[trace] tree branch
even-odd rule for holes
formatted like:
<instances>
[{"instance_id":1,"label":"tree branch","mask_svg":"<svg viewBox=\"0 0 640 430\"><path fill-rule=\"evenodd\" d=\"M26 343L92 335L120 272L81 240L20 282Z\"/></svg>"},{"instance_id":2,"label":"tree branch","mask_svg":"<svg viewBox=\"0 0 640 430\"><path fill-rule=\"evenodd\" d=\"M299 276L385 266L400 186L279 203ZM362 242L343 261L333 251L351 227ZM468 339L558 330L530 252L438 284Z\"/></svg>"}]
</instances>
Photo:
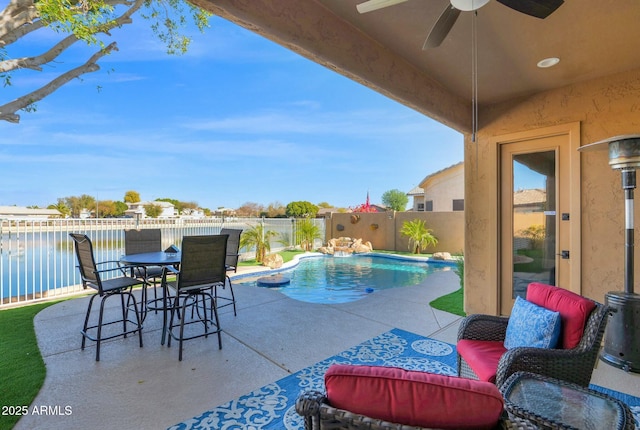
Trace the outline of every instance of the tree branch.
<instances>
[{"instance_id":1,"label":"tree branch","mask_svg":"<svg viewBox=\"0 0 640 430\"><path fill-rule=\"evenodd\" d=\"M26 35L43 27L47 24L40 19L39 13L32 0L11 0L10 4L0 13L0 47L10 45ZM112 6L124 5L131 6L121 17L129 18L134 13L144 4L144 0L105 0L105 3ZM107 28L109 29L124 24L128 22L124 22ZM96 32L107 32L100 30Z\"/></svg>"},{"instance_id":2,"label":"tree branch","mask_svg":"<svg viewBox=\"0 0 640 430\"><path fill-rule=\"evenodd\" d=\"M87 62L82 65L64 73L37 90L16 99L6 104L0 106L0 120L3 120L14 123L19 123L20 117L16 112L27 107L49 95L71 80L84 74L96 71L101 68L97 63L98 60L112 51L117 50L117 46L116 42L112 42L111 44L92 55Z\"/></svg>"},{"instance_id":3,"label":"tree branch","mask_svg":"<svg viewBox=\"0 0 640 430\"><path fill-rule=\"evenodd\" d=\"M27 25L38 18L38 13L33 0L11 0L5 8L0 14L0 46L5 45L4 38L21 26Z\"/></svg>"},{"instance_id":4,"label":"tree branch","mask_svg":"<svg viewBox=\"0 0 640 430\"><path fill-rule=\"evenodd\" d=\"M38 56L0 61L0 72L6 72L22 68L26 68L36 70L41 70L41 65L46 64L52 61L73 44L79 40L74 34L68 36L58 43L48 51ZM116 27L132 23L131 16L142 7L144 0L137 0L133 3L127 1L113 0L109 3L125 3L131 6L121 15L107 24L100 26L96 33L103 33L109 35L108 31ZM32 25L43 24L40 20ZM18 1L30 1L28 0L15 0ZM19 34L15 31L14 35ZM2 44L0 40L0 48Z\"/></svg>"},{"instance_id":5,"label":"tree branch","mask_svg":"<svg viewBox=\"0 0 640 430\"><path fill-rule=\"evenodd\" d=\"M0 61L0 73L23 68L41 71L42 69L41 65L51 62L65 50L78 41L77 37L71 35L59 42L47 52L38 56L32 57L22 57L22 58Z\"/></svg>"}]
</instances>

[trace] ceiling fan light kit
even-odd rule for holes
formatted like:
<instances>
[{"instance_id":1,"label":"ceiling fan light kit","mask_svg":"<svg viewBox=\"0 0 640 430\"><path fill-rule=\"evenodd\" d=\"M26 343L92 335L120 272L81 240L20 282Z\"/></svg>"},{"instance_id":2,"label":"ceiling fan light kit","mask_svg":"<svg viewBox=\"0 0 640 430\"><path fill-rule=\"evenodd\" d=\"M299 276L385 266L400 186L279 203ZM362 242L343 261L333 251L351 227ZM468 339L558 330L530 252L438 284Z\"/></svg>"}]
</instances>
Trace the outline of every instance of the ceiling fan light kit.
<instances>
[{"instance_id":1,"label":"ceiling fan light kit","mask_svg":"<svg viewBox=\"0 0 640 430\"><path fill-rule=\"evenodd\" d=\"M486 5L491 0L450 0L450 4L447 4L445 8L436 21L431 29L423 46L423 50L437 48L444 40L455 23L461 11L475 11ZM501 4L521 13L534 17L542 19L546 18L563 4L565 0L496 0ZM355 6L359 13L365 13L384 8L408 1L409 0L369 0Z\"/></svg>"},{"instance_id":2,"label":"ceiling fan light kit","mask_svg":"<svg viewBox=\"0 0 640 430\"><path fill-rule=\"evenodd\" d=\"M439 47L453 27L461 12L473 12L474 16L472 20L472 116L471 138L472 142L477 142L478 122L478 100L477 29L476 24L477 10L486 5L491 0L450 0L433 25L421 49L426 50ZM496 0L501 4L526 15L542 19L547 17L563 4L565 0ZM369 0L357 5L358 13L365 13L401 3L408 0ZM544 68L553 66L559 62L559 58L548 58L538 62L538 67Z\"/></svg>"},{"instance_id":3,"label":"ceiling fan light kit","mask_svg":"<svg viewBox=\"0 0 640 430\"><path fill-rule=\"evenodd\" d=\"M450 0L452 6L462 11L473 11L478 9L487 4L491 0Z\"/></svg>"}]
</instances>

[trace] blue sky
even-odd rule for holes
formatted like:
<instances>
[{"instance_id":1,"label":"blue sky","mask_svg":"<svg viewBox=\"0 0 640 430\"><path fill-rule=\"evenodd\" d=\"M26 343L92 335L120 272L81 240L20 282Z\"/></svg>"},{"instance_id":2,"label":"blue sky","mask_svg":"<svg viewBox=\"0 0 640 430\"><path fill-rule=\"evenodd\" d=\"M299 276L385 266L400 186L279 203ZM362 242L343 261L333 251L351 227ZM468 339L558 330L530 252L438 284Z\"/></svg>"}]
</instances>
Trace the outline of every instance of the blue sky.
<instances>
[{"instance_id":1,"label":"blue sky","mask_svg":"<svg viewBox=\"0 0 640 430\"><path fill-rule=\"evenodd\" d=\"M463 137L458 132L246 30L213 16L210 28L203 34L194 31L192 44L187 55L169 56L148 29L148 23L137 16L133 23L113 32L120 50L100 61L101 70L71 82L38 104L36 113L23 113L20 124L0 123L1 205L48 205L63 197L90 194L101 200L122 200L126 190L137 190L144 201L165 198L197 202L202 208L238 207L246 202L287 204L292 201L327 202L338 207L352 207L364 202L368 191L372 203L380 203L382 194L389 189L411 190L427 175L463 160ZM53 76L48 65L44 72L14 73L11 87L2 88L2 103L30 91ZM41 51L55 40L51 34L41 34L24 41L21 50ZM65 54L64 63L73 64L87 57L87 47L78 47Z\"/></svg>"}]
</instances>

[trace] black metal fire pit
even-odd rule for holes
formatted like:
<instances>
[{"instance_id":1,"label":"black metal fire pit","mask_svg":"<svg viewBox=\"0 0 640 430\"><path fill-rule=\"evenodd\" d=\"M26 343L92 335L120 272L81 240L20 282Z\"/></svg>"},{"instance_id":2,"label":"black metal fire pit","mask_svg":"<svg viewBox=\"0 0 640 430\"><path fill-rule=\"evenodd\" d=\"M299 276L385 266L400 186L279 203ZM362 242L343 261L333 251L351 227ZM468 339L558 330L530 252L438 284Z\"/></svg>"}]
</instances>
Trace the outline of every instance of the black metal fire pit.
<instances>
[{"instance_id":1,"label":"black metal fire pit","mask_svg":"<svg viewBox=\"0 0 640 430\"><path fill-rule=\"evenodd\" d=\"M613 312L606 329L604 347L600 357L602 361L627 371L640 373L640 295L634 293L634 190L636 186L636 169L640 167L640 135L625 135L611 138L582 147L581 150L604 149L609 149L609 164L614 169L620 170L622 174L622 187L625 193L625 265L624 288L623 292L610 291L605 296L605 304L611 307Z\"/></svg>"}]
</instances>

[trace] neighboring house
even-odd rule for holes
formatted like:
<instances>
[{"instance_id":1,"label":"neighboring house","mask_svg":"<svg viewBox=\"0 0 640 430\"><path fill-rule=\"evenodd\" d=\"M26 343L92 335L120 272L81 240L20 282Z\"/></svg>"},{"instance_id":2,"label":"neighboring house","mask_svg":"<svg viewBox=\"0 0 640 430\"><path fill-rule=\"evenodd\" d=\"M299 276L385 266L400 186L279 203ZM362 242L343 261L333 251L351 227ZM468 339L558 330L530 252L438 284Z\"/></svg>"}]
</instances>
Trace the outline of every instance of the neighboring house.
<instances>
[{"instance_id":1,"label":"neighboring house","mask_svg":"<svg viewBox=\"0 0 640 430\"><path fill-rule=\"evenodd\" d=\"M545 228L556 228L547 224L547 218L545 210L547 206L547 194L545 190L533 188L531 189L524 189L516 190L513 194L513 212L512 221L514 234L513 241L513 248L516 250L530 247L530 236L525 233L528 230L535 229L536 227Z\"/></svg>"},{"instance_id":2,"label":"neighboring house","mask_svg":"<svg viewBox=\"0 0 640 430\"><path fill-rule=\"evenodd\" d=\"M545 190L539 189L522 189L514 192L513 199L513 203L514 211L523 213L530 212L541 212L545 209L547 198Z\"/></svg>"},{"instance_id":3,"label":"neighboring house","mask_svg":"<svg viewBox=\"0 0 640 430\"><path fill-rule=\"evenodd\" d=\"M425 211L424 198L424 189L418 186L417 186L410 190L407 194L412 203L411 209L408 210L417 211Z\"/></svg>"},{"instance_id":4,"label":"neighboring house","mask_svg":"<svg viewBox=\"0 0 640 430\"><path fill-rule=\"evenodd\" d=\"M195 209L187 208L183 210L182 214L180 214L180 218L189 219L201 219L205 217L204 211L200 208Z\"/></svg>"},{"instance_id":5,"label":"neighboring house","mask_svg":"<svg viewBox=\"0 0 640 430\"><path fill-rule=\"evenodd\" d=\"M317 218L329 218L333 212L338 212L338 209L334 207L329 207L331 208L319 208L319 209L316 215Z\"/></svg>"},{"instance_id":6,"label":"neighboring house","mask_svg":"<svg viewBox=\"0 0 640 430\"><path fill-rule=\"evenodd\" d=\"M431 174L425 177L418 186L411 190L407 195L413 198L412 211L439 212L464 211L464 163L461 162Z\"/></svg>"},{"instance_id":7,"label":"neighboring house","mask_svg":"<svg viewBox=\"0 0 640 430\"><path fill-rule=\"evenodd\" d=\"M138 218L142 219L146 218L145 205L153 205L160 206L162 210L161 214L157 218L167 219L168 218L176 218L178 215L174 205L168 202L160 201L148 201L144 202L128 203L127 204L129 208L124 212L125 216L130 216L133 218Z\"/></svg>"},{"instance_id":8,"label":"neighboring house","mask_svg":"<svg viewBox=\"0 0 640 430\"><path fill-rule=\"evenodd\" d=\"M223 207L219 207L214 211L212 213L213 216L221 217L228 216L233 216L237 215L235 209Z\"/></svg>"},{"instance_id":9,"label":"neighboring house","mask_svg":"<svg viewBox=\"0 0 640 430\"><path fill-rule=\"evenodd\" d=\"M61 217L61 213L55 209L51 209L31 208L15 206L0 206L0 219L24 218L35 219L44 219L57 218Z\"/></svg>"}]
</instances>

